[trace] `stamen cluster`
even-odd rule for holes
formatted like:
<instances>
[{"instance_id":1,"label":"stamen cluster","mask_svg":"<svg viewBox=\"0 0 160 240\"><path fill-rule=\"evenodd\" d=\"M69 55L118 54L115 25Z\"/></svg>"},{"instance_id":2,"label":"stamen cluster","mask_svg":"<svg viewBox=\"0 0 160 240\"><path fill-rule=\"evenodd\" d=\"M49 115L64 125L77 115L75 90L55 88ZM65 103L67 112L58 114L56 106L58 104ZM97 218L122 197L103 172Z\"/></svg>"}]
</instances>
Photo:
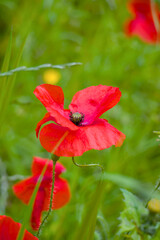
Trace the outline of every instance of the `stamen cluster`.
<instances>
[{"instance_id":1,"label":"stamen cluster","mask_svg":"<svg viewBox=\"0 0 160 240\"><path fill-rule=\"evenodd\" d=\"M78 126L82 124L81 123L84 119L84 114L77 112L74 113L70 112L70 119L74 124Z\"/></svg>"}]
</instances>

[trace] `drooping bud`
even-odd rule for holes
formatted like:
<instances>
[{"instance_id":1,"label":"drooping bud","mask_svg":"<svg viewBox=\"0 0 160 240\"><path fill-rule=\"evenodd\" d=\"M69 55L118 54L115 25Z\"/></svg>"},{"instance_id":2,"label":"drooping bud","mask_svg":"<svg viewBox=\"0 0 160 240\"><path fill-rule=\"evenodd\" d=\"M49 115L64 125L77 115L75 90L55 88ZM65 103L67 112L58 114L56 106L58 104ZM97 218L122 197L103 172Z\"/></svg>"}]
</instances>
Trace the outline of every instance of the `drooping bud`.
<instances>
[{"instance_id":1,"label":"drooping bud","mask_svg":"<svg viewBox=\"0 0 160 240\"><path fill-rule=\"evenodd\" d=\"M160 213L160 200L156 199L151 199L148 203L148 207L149 211L156 213Z\"/></svg>"}]
</instances>

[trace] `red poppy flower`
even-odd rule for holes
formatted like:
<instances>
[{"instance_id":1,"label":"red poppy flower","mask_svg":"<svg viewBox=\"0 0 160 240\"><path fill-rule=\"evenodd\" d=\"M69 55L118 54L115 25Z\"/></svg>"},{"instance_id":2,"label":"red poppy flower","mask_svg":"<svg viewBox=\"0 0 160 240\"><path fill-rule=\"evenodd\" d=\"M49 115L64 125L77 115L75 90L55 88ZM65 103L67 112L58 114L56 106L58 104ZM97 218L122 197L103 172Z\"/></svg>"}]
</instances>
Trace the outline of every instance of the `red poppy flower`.
<instances>
[{"instance_id":1,"label":"red poppy flower","mask_svg":"<svg viewBox=\"0 0 160 240\"><path fill-rule=\"evenodd\" d=\"M7 216L3 215L1 215L0 218L0 240L16 240L17 237L21 226L21 224L13 221L13 219ZM37 238L30 233L26 230L25 231L25 232L23 240L38 240L38 238Z\"/></svg>"},{"instance_id":2,"label":"red poppy flower","mask_svg":"<svg viewBox=\"0 0 160 240\"><path fill-rule=\"evenodd\" d=\"M13 186L13 190L16 196L20 199L27 205L29 201L35 187L38 179L46 162L48 161L48 164L46 171L44 175L40 186L37 194L32 212L31 221L32 228L37 231L40 225L42 211L47 211L49 208L50 199L52 183L52 176L53 162L51 159L49 162L48 159L43 159L39 157L34 157L33 163L32 166L32 176L26 179L19 182ZM55 172L54 194L53 196L52 209L57 209L62 207L69 202L70 198L70 189L67 181L59 176L61 173L65 171L65 169L62 164L58 162L56 163Z\"/></svg>"},{"instance_id":3,"label":"red poppy flower","mask_svg":"<svg viewBox=\"0 0 160 240\"><path fill-rule=\"evenodd\" d=\"M134 17L134 19L128 21L126 25L126 34L129 36L137 36L142 40L147 43L156 44L158 40L159 42L159 35L156 29L152 14L151 3L151 1L149 0L131 0L128 5L129 11L131 12ZM160 22L160 12L158 9L157 5L155 5L154 14L156 14L157 17Z\"/></svg>"},{"instance_id":4,"label":"red poppy flower","mask_svg":"<svg viewBox=\"0 0 160 240\"><path fill-rule=\"evenodd\" d=\"M34 93L46 108L48 112L44 117L38 124L36 129L37 137L39 136L40 141L42 145L48 152L52 152L58 142L62 137L67 130L68 134L63 141L56 150L54 154L58 156L80 156L86 151L93 149L101 150L107 148L111 147L113 145L117 146L121 146L126 136L107 122L109 121L99 118L102 114L114 106L120 101L121 93L118 88L114 87L100 85L96 86L92 86L82 90L76 93L73 98L68 110L63 108L64 102L64 96L61 87L47 84L42 84L35 89ZM47 125L43 126L41 130L40 129L42 125L47 122ZM51 121L56 123L48 123Z\"/></svg>"}]
</instances>

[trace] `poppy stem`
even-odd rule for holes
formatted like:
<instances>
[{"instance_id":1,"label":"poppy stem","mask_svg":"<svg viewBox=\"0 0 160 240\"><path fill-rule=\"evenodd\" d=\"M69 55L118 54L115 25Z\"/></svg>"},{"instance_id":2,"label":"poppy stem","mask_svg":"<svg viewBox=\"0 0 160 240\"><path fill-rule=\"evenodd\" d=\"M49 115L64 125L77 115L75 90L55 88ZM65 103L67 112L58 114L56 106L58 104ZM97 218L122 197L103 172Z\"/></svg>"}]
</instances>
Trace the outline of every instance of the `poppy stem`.
<instances>
[{"instance_id":1,"label":"poppy stem","mask_svg":"<svg viewBox=\"0 0 160 240\"><path fill-rule=\"evenodd\" d=\"M72 160L74 164L75 165L79 167L97 167L101 168L101 171L104 172L104 170L103 166L102 166L99 164L89 164L81 165L75 162L74 156L73 158L72 156Z\"/></svg>"},{"instance_id":2,"label":"poppy stem","mask_svg":"<svg viewBox=\"0 0 160 240\"><path fill-rule=\"evenodd\" d=\"M59 158L59 157L53 154L51 154L51 158L53 162L53 167L52 178L52 182L51 193L50 202L49 209L40 226L36 235L36 237L39 237L41 230L43 226L47 220L52 210L52 206L54 191L55 174L55 167L56 163Z\"/></svg>"}]
</instances>

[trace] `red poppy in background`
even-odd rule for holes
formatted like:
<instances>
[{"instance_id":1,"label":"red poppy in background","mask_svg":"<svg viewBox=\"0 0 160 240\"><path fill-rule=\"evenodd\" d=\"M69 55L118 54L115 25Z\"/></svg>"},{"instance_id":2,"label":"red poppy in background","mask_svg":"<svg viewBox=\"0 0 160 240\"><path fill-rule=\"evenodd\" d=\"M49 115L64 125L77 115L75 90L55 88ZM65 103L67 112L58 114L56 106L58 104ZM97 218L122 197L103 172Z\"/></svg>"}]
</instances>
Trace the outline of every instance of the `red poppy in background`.
<instances>
[{"instance_id":1,"label":"red poppy in background","mask_svg":"<svg viewBox=\"0 0 160 240\"><path fill-rule=\"evenodd\" d=\"M131 0L128 5L128 8L134 18L126 23L126 34L129 36L137 36L142 40L147 43L155 44L156 43L159 41L159 33L157 32L153 18L151 5L151 1L149 0ZM157 5L155 5L154 8L154 14L155 14L159 24L160 22L160 12Z\"/></svg>"},{"instance_id":2,"label":"red poppy in background","mask_svg":"<svg viewBox=\"0 0 160 240\"><path fill-rule=\"evenodd\" d=\"M16 240L16 239L18 235L19 229L20 231L21 224L13 221L13 219L7 216L3 215L1 215L0 218L0 240ZM23 240L38 240L38 238L37 238L30 233L26 230L25 229L25 234Z\"/></svg>"},{"instance_id":3,"label":"red poppy in background","mask_svg":"<svg viewBox=\"0 0 160 240\"><path fill-rule=\"evenodd\" d=\"M58 156L65 156L69 157L74 156L80 156L86 151L93 149L101 150L115 145L116 147L121 146L126 136L107 122L109 121L99 118L102 114L114 106L120 101L121 93L119 89L115 87L101 85L89 87L80 91L75 94L70 105L69 106L69 110L64 108L64 95L61 87L47 84L42 84L35 89L34 93L46 108L48 112L44 117L38 124L36 129L37 137L39 136L40 141L42 145L48 152L52 152L54 148L58 142L62 137L67 130L68 134L63 141L56 150L54 154ZM42 125L47 122L47 125L43 126L41 130L40 129ZM49 123L50 121L55 123Z\"/></svg>"},{"instance_id":4,"label":"red poppy in background","mask_svg":"<svg viewBox=\"0 0 160 240\"><path fill-rule=\"evenodd\" d=\"M38 230L39 226L40 226L41 218L42 211L46 211L49 210L52 182L52 177L53 161L51 160L45 159L38 157L34 157L32 167L32 176L26 179L19 182L13 186L13 190L16 196L20 199L27 205L32 195L34 189L36 185L38 179L41 173L43 168L47 162L48 160L48 165L37 194L32 212L31 221L31 225L34 230ZM62 207L69 202L71 194L70 193L70 189L67 180L64 179L59 176L61 173L65 171L65 169L63 165L58 162L56 164L55 171L55 175L54 192L53 196L52 209L57 209Z\"/></svg>"}]
</instances>

